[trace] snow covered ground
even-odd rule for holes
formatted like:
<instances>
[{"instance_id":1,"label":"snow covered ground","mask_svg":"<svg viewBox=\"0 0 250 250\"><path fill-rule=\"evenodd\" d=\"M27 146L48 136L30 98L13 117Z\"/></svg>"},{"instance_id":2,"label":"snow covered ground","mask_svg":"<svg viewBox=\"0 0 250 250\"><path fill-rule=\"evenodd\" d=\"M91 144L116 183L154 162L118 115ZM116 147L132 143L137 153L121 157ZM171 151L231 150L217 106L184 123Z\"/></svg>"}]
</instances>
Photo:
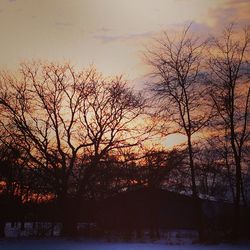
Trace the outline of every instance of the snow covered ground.
<instances>
[{"instance_id":1,"label":"snow covered ground","mask_svg":"<svg viewBox=\"0 0 250 250\"><path fill-rule=\"evenodd\" d=\"M0 250L63 250L213 250L250 250L250 244L228 245L224 244L218 245L168 245L163 243L138 243L116 242L111 243L102 241L93 241L75 240L53 239L48 240L14 239L2 239L0 242Z\"/></svg>"}]
</instances>

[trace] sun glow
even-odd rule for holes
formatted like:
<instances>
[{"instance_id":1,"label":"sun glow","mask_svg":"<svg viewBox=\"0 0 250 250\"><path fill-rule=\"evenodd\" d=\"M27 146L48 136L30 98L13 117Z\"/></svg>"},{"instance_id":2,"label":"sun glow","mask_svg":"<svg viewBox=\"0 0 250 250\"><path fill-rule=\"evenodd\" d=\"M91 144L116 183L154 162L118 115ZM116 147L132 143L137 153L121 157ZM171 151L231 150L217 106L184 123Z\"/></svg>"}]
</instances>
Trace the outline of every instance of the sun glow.
<instances>
[{"instance_id":1,"label":"sun glow","mask_svg":"<svg viewBox=\"0 0 250 250\"><path fill-rule=\"evenodd\" d=\"M175 134L168 135L163 142L163 145L170 149L174 148L175 147L180 146L186 143L186 136L183 136L185 135L175 133Z\"/></svg>"}]
</instances>

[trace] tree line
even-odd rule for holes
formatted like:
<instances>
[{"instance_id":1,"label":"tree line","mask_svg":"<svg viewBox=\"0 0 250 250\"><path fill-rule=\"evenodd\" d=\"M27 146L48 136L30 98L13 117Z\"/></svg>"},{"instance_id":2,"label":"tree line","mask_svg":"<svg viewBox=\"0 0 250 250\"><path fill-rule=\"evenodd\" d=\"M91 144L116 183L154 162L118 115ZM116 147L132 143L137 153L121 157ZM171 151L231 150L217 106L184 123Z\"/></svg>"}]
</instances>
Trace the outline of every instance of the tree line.
<instances>
[{"instance_id":1,"label":"tree line","mask_svg":"<svg viewBox=\"0 0 250 250\"><path fill-rule=\"evenodd\" d=\"M71 234L75 232L79 214L81 200L100 200L114 194L138 187L164 188L172 191L190 194L196 199L200 197L231 200L234 204L233 236L237 237L240 205L248 206L250 186L249 161L249 141L250 69L249 60L250 30L246 28L240 31L231 25L224 29L220 36L203 39L192 33L190 26L173 35L165 32L145 50L145 61L150 69L147 86L142 91L135 91L122 76L105 77L93 67L77 71L71 64L37 62L21 63L18 72L1 71L0 78L0 143L0 186L1 196L26 202L43 202L54 200L58 205L65 235ZM151 145L149 141L157 135L164 136L177 133L185 135L186 143L171 150ZM75 210L72 214L72 203Z\"/></svg>"}]
</instances>

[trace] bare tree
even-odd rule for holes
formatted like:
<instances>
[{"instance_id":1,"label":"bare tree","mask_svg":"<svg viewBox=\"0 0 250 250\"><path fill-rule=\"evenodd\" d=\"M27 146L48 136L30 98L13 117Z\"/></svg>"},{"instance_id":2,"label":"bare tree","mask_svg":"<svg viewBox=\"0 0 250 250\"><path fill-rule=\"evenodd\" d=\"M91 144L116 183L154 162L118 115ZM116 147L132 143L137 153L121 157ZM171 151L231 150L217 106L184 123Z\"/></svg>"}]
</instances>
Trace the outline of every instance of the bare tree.
<instances>
[{"instance_id":1,"label":"bare tree","mask_svg":"<svg viewBox=\"0 0 250 250\"><path fill-rule=\"evenodd\" d=\"M150 90L153 94L157 112L164 121L167 122L175 133L180 133L186 136L189 156L189 163L191 174L192 195L197 198L197 192L195 174L193 144L192 140L195 133L199 132L206 124L209 118L210 111L204 109L205 103L205 96L206 90L201 83L201 78L203 77L202 70L203 50L207 42L200 41L200 39L189 34L189 26L177 37L171 38L165 31L161 38L156 40L156 47L147 50L146 56L148 64L152 67L152 82L150 85Z\"/></svg>"},{"instance_id":2,"label":"bare tree","mask_svg":"<svg viewBox=\"0 0 250 250\"><path fill-rule=\"evenodd\" d=\"M92 142L92 146L87 149L88 150L87 155L91 156L91 162L82 182L81 183L82 185L79 190L82 194L81 188L83 188L88 181L94 168L97 167L101 160L108 155L114 155L117 157L123 149L139 146L147 137L148 128L147 130L144 122L142 123L144 104L143 98L139 95L134 93L131 89L127 87L127 83L120 77L106 81L98 76L96 80L91 82L89 86L91 90L91 95L84 99L81 105L81 110L80 123L82 127L81 131L86 131L88 139Z\"/></svg>"},{"instance_id":3,"label":"bare tree","mask_svg":"<svg viewBox=\"0 0 250 250\"><path fill-rule=\"evenodd\" d=\"M142 138L137 132L140 128L140 135L144 134L139 124L143 108L143 102L140 96L134 93L121 78L109 79L105 78L93 68L77 72L68 64L61 65L55 64L35 63L31 64L22 64L18 75L2 72L1 77L0 104L1 108L1 127L12 141L13 139L18 147L22 149L29 157L28 167L38 174L42 174L45 184L49 182L62 209L62 218L66 235L74 231L69 215L74 213L68 210L69 206L68 198L73 195L82 196L94 175L94 168L106 154L128 147L137 146ZM86 161L80 159L83 155L87 155L90 160Z\"/></svg>"},{"instance_id":4,"label":"bare tree","mask_svg":"<svg viewBox=\"0 0 250 250\"><path fill-rule=\"evenodd\" d=\"M83 148L93 144L85 138L78 139L78 128L77 119L79 115L79 107L82 100L87 94L82 86L86 83L92 72L76 74L69 65L61 65L35 63L31 65L27 64L22 64L18 77L4 72L1 77L2 90L0 100L2 108L2 116L1 123L2 127L12 140L29 155L30 161L28 162L30 169L38 169L37 173L41 173L41 168L46 174L45 181L49 181L52 186L56 196L63 209L66 207L69 189L69 182L75 167L78 152ZM78 87L80 89L77 93Z\"/></svg>"},{"instance_id":5,"label":"bare tree","mask_svg":"<svg viewBox=\"0 0 250 250\"><path fill-rule=\"evenodd\" d=\"M229 138L230 144L230 149L233 155L235 168L235 188L236 192L235 197L234 236L237 236L239 216L239 209L241 197L244 199L242 176L242 163L244 146L249 142L249 115L250 93L249 68L249 56L250 34L249 28L244 29L243 34L236 33L232 24L229 27L225 29L221 37L213 40L213 45L211 48L211 55L209 63L210 69L211 96L215 105L218 117L217 126L221 128L222 131L226 131L226 137Z\"/></svg>"}]
</instances>

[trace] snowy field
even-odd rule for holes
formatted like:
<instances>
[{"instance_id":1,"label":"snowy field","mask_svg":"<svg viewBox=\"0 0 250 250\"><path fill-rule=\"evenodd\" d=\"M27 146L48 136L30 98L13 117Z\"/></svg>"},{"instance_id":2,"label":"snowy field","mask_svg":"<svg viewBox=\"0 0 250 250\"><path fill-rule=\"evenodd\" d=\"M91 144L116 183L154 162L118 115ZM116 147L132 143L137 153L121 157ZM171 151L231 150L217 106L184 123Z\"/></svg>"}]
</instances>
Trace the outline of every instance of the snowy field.
<instances>
[{"instance_id":1,"label":"snowy field","mask_svg":"<svg viewBox=\"0 0 250 250\"><path fill-rule=\"evenodd\" d=\"M162 243L124 243L118 242L113 243L97 241L97 242L93 241L71 240L65 240L61 239L53 240L33 240L23 239L21 240L15 239L7 240L0 240L0 250L62 250L213 250L211 249L220 250L250 250L250 244L228 245L181 245L169 245Z\"/></svg>"}]
</instances>

